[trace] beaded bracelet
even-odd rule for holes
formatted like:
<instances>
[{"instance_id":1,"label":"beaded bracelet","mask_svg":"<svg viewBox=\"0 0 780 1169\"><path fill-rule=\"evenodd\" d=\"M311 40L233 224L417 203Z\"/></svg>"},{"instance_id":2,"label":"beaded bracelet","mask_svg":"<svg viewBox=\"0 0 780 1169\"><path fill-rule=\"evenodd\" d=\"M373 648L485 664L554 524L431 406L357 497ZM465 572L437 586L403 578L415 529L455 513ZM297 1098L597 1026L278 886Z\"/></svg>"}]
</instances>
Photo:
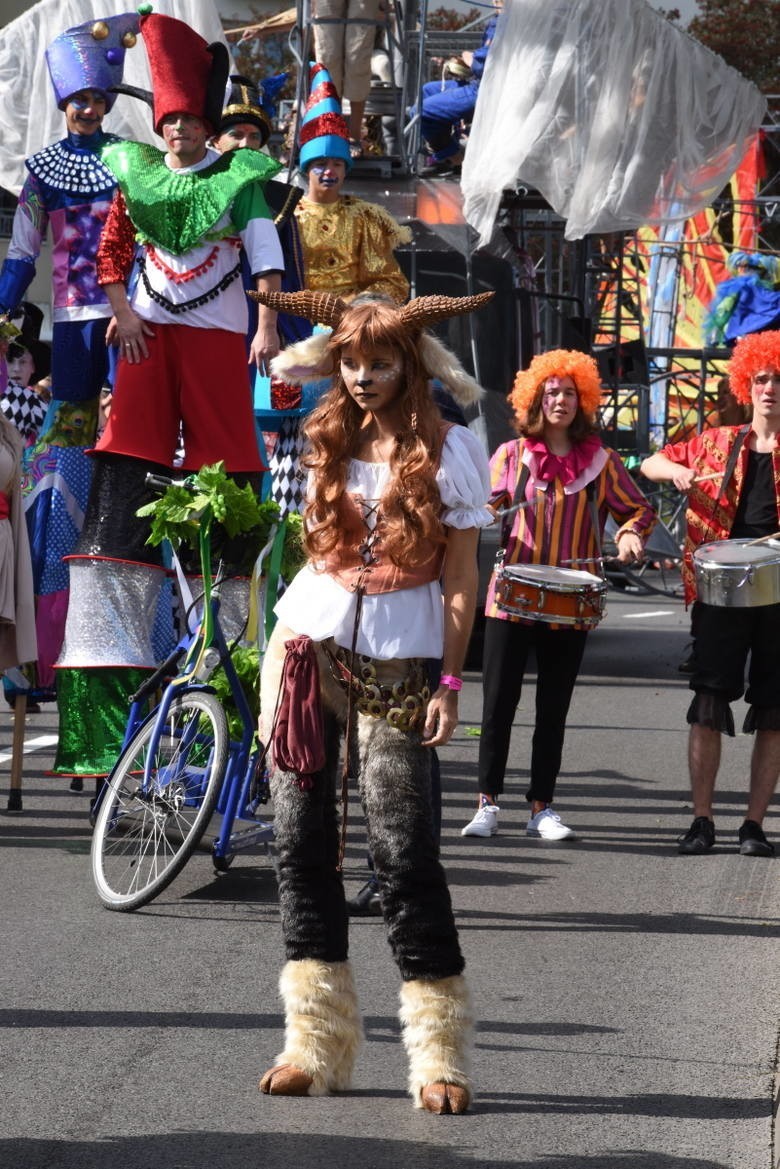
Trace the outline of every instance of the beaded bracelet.
<instances>
[{"instance_id":1,"label":"beaded bracelet","mask_svg":"<svg viewBox=\"0 0 780 1169\"><path fill-rule=\"evenodd\" d=\"M440 678L440 685L445 686L451 690L457 692L461 691L463 684L462 679L451 675L442 675Z\"/></svg>"}]
</instances>

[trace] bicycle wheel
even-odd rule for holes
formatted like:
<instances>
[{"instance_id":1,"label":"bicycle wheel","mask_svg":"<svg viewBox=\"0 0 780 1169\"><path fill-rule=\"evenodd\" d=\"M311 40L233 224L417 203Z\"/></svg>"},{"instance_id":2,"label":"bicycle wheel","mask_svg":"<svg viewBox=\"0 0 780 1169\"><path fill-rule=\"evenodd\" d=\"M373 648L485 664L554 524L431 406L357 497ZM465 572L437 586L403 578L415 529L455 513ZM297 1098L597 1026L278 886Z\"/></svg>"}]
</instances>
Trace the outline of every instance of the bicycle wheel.
<instances>
[{"instance_id":1,"label":"bicycle wheel","mask_svg":"<svg viewBox=\"0 0 780 1169\"><path fill-rule=\"evenodd\" d=\"M225 772L228 753L228 733L225 713L215 695L199 690L187 690L173 699L157 743L153 743L157 721L153 715L132 738L109 778L95 824L91 854L93 876L100 899L111 910L131 911L149 902L167 886L181 870L199 842L213 813ZM145 768L152 750L149 788L143 788Z\"/></svg>"}]
</instances>

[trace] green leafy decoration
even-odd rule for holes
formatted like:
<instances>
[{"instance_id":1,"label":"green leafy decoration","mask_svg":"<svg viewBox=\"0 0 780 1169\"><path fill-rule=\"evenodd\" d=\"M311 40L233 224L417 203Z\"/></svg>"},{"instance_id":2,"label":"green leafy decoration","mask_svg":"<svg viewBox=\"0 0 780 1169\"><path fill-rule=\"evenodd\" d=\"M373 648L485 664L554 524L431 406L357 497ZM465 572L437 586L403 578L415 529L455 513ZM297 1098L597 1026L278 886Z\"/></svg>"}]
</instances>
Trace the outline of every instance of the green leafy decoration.
<instances>
[{"instance_id":1,"label":"green leafy decoration","mask_svg":"<svg viewBox=\"0 0 780 1169\"><path fill-rule=\"evenodd\" d=\"M155 545L166 539L176 546L182 543L194 547L197 543L200 516L210 507L215 521L223 525L228 536L232 537L258 527L262 529L267 540L271 525L278 519L278 506L272 502L260 505L250 484L240 487L227 473L221 460L217 464L206 465L195 475L189 478L191 489L176 485L169 486L158 499L138 509L137 515L152 517L151 531L147 543Z\"/></svg>"},{"instance_id":2,"label":"green leafy decoration","mask_svg":"<svg viewBox=\"0 0 780 1169\"><path fill-rule=\"evenodd\" d=\"M240 550L232 554L234 570L241 575L251 575L257 556L269 541L273 526L279 522L279 506L272 500L260 502L249 483L240 488L225 470L222 461L204 467L188 480L193 489L176 485L169 486L156 500L139 508L137 514L142 517L150 517L151 525L147 543L157 545L166 539L176 550L182 545L196 549L201 516L207 508L211 508L216 527L221 526L229 538L244 535ZM306 560L303 542L303 525L301 516L292 514L287 517L281 572L288 584Z\"/></svg>"},{"instance_id":3,"label":"green leafy decoration","mask_svg":"<svg viewBox=\"0 0 780 1169\"><path fill-rule=\"evenodd\" d=\"M151 528L147 543L156 546L166 539L176 547L183 543L194 546L197 542L199 525L198 521L199 513L195 510L193 495L184 487L174 485L167 488L164 494L158 499L138 509L137 514L142 517L151 516Z\"/></svg>"},{"instance_id":4,"label":"green leafy decoration","mask_svg":"<svg viewBox=\"0 0 780 1169\"><path fill-rule=\"evenodd\" d=\"M231 658L247 701L255 724L259 715L259 656L257 648L253 647L237 647L232 651ZM230 737L235 740L239 739L243 732L243 725L238 711L234 703L228 680L224 670L221 666L209 679L209 686L213 687L219 700L226 712Z\"/></svg>"},{"instance_id":5,"label":"green leafy decoration","mask_svg":"<svg viewBox=\"0 0 780 1169\"><path fill-rule=\"evenodd\" d=\"M281 566L281 575L288 585L307 561L307 557L303 541L303 517L296 513L288 513L286 520L286 531Z\"/></svg>"}]
</instances>

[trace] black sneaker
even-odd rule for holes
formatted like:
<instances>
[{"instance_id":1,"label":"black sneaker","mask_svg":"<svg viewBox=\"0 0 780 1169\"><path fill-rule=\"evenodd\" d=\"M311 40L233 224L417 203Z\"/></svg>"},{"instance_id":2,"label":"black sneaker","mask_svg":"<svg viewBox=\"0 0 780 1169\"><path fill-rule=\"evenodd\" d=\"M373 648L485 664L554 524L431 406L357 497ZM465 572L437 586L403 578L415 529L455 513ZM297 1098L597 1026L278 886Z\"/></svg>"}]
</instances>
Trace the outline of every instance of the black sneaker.
<instances>
[{"instance_id":1,"label":"black sneaker","mask_svg":"<svg viewBox=\"0 0 780 1169\"><path fill-rule=\"evenodd\" d=\"M714 821L702 815L694 819L687 833L678 839L678 853L689 855L701 854L709 850L714 845L715 839Z\"/></svg>"},{"instance_id":2,"label":"black sneaker","mask_svg":"<svg viewBox=\"0 0 780 1169\"><path fill-rule=\"evenodd\" d=\"M746 819L739 830L740 855L766 857L773 856L775 852L774 845L768 841L761 827L757 822Z\"/></svg>"},{"instance_id":3,"label":"black sneaker","mask_svg":"<svg viewBox=\"0 0 780 1169\"><path fill-rule=\"evenodd\" d=\"M360 890L354 898L347 900L347 911L350 916L380 916L382 911L379 894L378 883L376 877L372 876Z\"/></svg>"}]
</instances>

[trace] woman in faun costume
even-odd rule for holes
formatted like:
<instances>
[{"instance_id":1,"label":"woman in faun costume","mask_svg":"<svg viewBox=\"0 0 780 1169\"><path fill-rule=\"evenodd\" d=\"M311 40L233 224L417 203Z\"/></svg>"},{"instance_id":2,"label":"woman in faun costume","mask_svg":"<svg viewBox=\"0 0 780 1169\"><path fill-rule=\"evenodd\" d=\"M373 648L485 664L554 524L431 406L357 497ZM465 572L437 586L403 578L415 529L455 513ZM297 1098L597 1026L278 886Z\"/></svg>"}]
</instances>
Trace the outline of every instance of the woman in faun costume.
<instances>
[{"instance_id":1,"label":"woman in faun costume","mask_svg":"<svg viewBox=\"0 0 780 1169\"><path fill-rule=\"evenodd\" d=\"M345 726L352 774L357 776L390 944L402 976L401 1017L415 1105L437 1113L462 1113L471 1102L467 1066L471 1021L461 953L444 873L439 862L430 812L430 748L447 742L457 723L458 690L475 605L477 530L491 522L487 457L470 430L443 424L427 383L435 373L462 398L475 384L423 325L479 307L491 294L469 298L424 297L401 308L389 303L348 304L323 293L257 294L262 303L329 324L333 330L288 349L275 362L274 373L283 378L331 376L334 382L306 423L309 483L305 522L309 561L275 608L279 620L266 653L261 683L262 733L271 746L281 912L287 960L279 982L286 1013L285 1049L259 1083L266 1094L319 1095L347 1088L362 1031L348 952L348 922L340 865L344 831L339 829L340 745ZM306 725L307 696L294 690L307 674L306 657L321 706ZM424 659L444 658L441 683L432 695L427 687ZM321 750L311 730L321 715Z\"/></svg>"}]
</instances>

